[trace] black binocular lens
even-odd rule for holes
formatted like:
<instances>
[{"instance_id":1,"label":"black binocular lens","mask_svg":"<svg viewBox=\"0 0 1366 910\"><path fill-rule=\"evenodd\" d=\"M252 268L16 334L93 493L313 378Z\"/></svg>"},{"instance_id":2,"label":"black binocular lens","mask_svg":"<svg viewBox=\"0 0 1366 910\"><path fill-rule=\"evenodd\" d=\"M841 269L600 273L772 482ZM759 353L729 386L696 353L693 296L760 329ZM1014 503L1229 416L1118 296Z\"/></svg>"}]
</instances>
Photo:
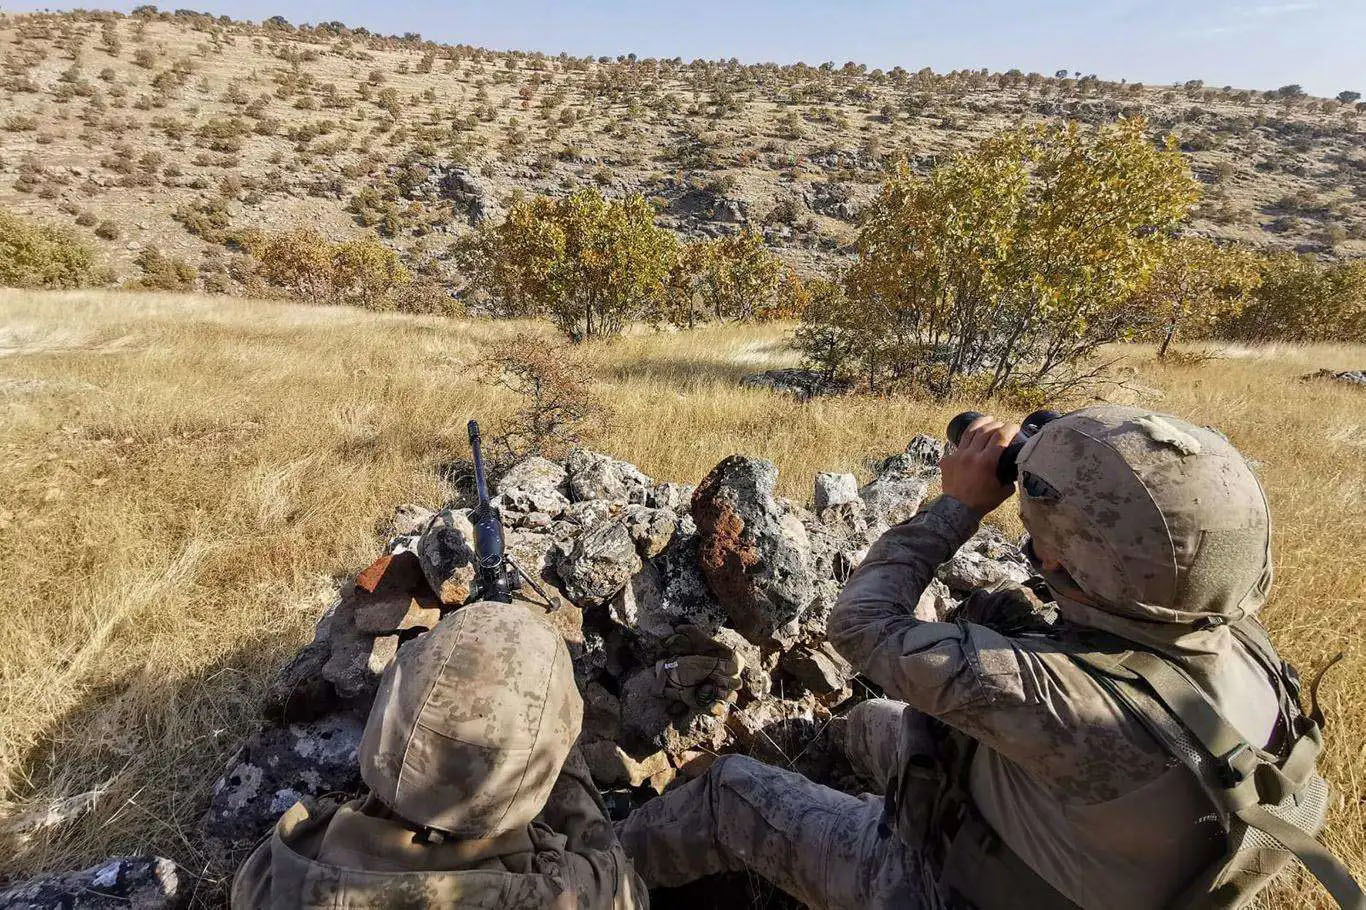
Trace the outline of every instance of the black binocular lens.
<instances>
[{"instance_id":1,"label":"black binocular lens","mask_svg":"<svg viewBox=\"0 0 1366 910\"><path fill-rule=\"evenodd\" d=\"M998 480L1004 485L1013 484L1018 476L1017 458L1026 441L1041 429L1044 425L1060 416L1057 412L1041 409L1027 415L1021 425L1020 432L999 458L996 472ZM956 446L969 426L984 415L974 411L966 411L958 414L947 424L946 435L949 441Z\"/></svg>"}]
</instances>

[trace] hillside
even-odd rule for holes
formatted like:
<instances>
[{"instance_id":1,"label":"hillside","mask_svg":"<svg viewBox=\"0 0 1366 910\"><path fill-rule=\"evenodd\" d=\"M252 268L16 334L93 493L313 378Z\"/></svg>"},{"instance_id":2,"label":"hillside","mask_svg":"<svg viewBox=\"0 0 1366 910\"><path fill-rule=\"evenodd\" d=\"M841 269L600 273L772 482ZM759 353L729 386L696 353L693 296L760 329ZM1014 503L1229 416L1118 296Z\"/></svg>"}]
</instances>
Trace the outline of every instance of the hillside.
<instances>
[{"instance_id":1,"label":"hillside","mask_svg":"<svg viewBox=\"0 0 1366 910\"><path fill-rule=\"evenodd\" d=\"M1366 120L1356 103L1306 97L1291 87L1265 92L1200 85L1149 86L1023 73L871 71L857 64L743 66L737 63L555 57L378 37L339 25L302 29L281 22L259 26L185 12L131 16L103 13L0 15L0 206L80 227L122 279L140 274L134 260L149 247L187 261L206 290L234 291L234 251L223 242L231 228L315 225L333 237L374 230L418 268L458 285L446 256L455 235L491 215L515 192L559 192L590 184L613 196L640 192L657 200L663 223L691 236L734 232L745 222L761 226L769 243L805 272L835 265L854 231L860 206L901 158L917 170L1008 125L1068 116L1096 123L1124 114L1145 114L1155 130L1177 134L1207 192L1192 229L1217 238L1342 258L1366 256Z\"/></svg>"}]
</instances>

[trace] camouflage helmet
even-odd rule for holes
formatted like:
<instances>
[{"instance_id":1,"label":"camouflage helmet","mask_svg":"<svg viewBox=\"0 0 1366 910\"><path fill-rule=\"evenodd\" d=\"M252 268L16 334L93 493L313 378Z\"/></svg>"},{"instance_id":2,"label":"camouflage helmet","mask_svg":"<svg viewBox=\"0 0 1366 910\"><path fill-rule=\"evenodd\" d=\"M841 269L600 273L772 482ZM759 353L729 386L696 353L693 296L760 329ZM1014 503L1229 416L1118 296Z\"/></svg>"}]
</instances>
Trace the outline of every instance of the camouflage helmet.
<instances>
[{"instance_id":1,"label":"camouflage helmet","mask_svg":"<svg viewBox=\"0 0 1366 910\"><path fill-rule=\"evenodd\" d=\"M582 702L575 684L570 657L561 636L524 605L481 602L444 617L430 632L403 646L384 674L358 750L362 777L375 796L408 822L464 838L488 838L526 825L541 811L581 728Z\"/></svg>"},{"instance_id":2,"label":"camouflage helmet","mask_svg":"<svg viewBox=\"0 0 1366 910\"><path fill-rule=\"evenodd\" d=\"M1270 517L1264 492L1246 461L1223 435L1175 418L1134 408L1105 405L1077 411L1046 424L1024 447L1019 456L1021 516L1038 550L1062 564L1064 576L1049 578L1065 616L1142 642L1165 643L1191 629L1211 628L1255 612L1263 603L1271 582Z\"/></svg>"}]
</instances>

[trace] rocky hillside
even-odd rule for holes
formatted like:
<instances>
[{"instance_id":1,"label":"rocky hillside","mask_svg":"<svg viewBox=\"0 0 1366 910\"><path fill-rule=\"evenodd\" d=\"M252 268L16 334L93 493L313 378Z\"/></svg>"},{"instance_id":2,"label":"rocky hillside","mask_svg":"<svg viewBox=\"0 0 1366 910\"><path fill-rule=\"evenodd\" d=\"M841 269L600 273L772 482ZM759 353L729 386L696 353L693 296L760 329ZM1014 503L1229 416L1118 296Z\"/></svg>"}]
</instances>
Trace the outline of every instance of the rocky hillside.
<instances>
[{"instance_id":1,"label":"rocky hillside","mask_svg":"<svg viewBox=\"0 0 1366 910\"><path fill-rule=\"evenodd\" d=\"M511 467L495 485L511 554L548 594L547 614L569 644L586 707L581 744L593 775L616 815L625 813L675 782L702 773L718 754L744 751L835 785L858 790L841 750L837 713L875 693L825 640L825 624L840 585L883 529L915 512L935 479L941 445L922 435L876 465L872 480L860 487L851 474L819 474L808 506L775 495L776 469L769 461L737 455L725 459L696 487L654 481L630 464L580 449L562 463L534 457ZM444 613L475 597L468 511L456 508L435 513L411 506L398 509L386 553L347 584L319 620L314 640L278 672L259 728L224 769L195 837L223 869L229 869L295 800L333 798L362 791L355 752L382 670L406 643L427 631ZM122 857L74 874L36 879L0 893L0 908L39 904L99 879L104 888L142 908L178 907L188 902L195 876L157 857ZM737 652L744 660L743 683L736 702L705 713L679 713L654 690L654 663L662 658L717 649ZM927 617L944 617L968 589L1029 576L1017 547L986 528L944 567L917 609ZM528 587L522 594L534 604L542 599Z\"/></svg>"},{"instance_id":2,"label":"rocky hillside","mask_svg":"<svg viewBox=\"0 0 1366 910\"><path fill-rule=\"evenodd\" d=\"M1366 256L1366 134L1357 101L1310 98L1291 85L1275 91L1104 82L1082 74L967 71L946 74L846 65L743 66L733 62L553 57L380 37L336 23L302 29L277 20L259 26L183 11L176 13L0 15L0 207L80 226L122 277L138 277L137 256L150 248L186 260L207 290L235 290L234 250L224 242L234 228L316 225L333 237L375 230L419 268L458 284L446 259L453 236L491 215L515 192L560 192L588 184L615 195L639 192L657 199L664 222L687 235L720 234L750 223L799 267L812 272L835 264L852 235L860 209L898 159L919 170L1005 126L1065 116L1093 122L1136 113L1178 136L1207 191L1194 230L1262 247L1291 248L1339 257Z\"/></svg>"}]
</instances>

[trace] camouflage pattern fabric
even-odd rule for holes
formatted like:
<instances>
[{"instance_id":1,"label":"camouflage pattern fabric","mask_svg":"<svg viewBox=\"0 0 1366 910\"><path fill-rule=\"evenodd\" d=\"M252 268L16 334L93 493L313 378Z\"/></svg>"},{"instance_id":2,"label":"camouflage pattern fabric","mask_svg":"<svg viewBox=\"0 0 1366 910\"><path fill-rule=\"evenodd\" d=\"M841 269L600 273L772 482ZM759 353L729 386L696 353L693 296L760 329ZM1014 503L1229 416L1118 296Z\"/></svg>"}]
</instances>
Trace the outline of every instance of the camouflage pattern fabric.
<instances>
[{"instance_id":1,"label":"camouflage pattern fabric","mask_svg":"<svg viewBox=\"0 0 1366 910\"><path fill-rule=\"evenodd\" d=\"M1081 907L1144 908L1167 905L1188 881L1221 856L1224 835L1194 777L1048 635L1013 628L1010 635L967 618L1016 613L1024 594L1017 590L977 593L955 622L921 622L912 611L936 569L976 531L979 517L955 500L942 497L909 521L890 529L873 547L848 582L829 621L829 636L846 658L895 698L962 731L979 743L968 780L973 801L987 823L1010 848L1057 891ZM1277 715L1277 695L1257 663L1211 616L1236 617L1256 611L1269 583L1268 518L1260 488L1236 450L1217 434L1131 408L1090 408L1046 425L1021 453L1022 477L1032 489L1021 502L1027 525L1048 553L1061 553L1067 571L1046 576L1068 628L1098 628L1161 648L1192 674L1251 743L1268 743ZM1167 537L1156 537L1160 520L1171 525Z\"/></svg>"},{"instance_id":2,"label":"camouflage pattern fabric","mask_svg":"<svg viewBox=\"0 0 1366 910\"><path fill-rule=\"evenodd\" d=\"M648 907L648 894L616 840L599 795L575 743L583 713L565 645L557 633L523 604L481 603L447 616L428 634L403 647L385 674L361 747L362 771L373 792L367 797L332 809L296 803L237 873L232 896L233 908L357 908L532 908L637 910Z\"/></svg>"},{"instance_id":3,"label":"camouflage pattern fabric","mask_svg":"<svg viewBox=\"0 0 1366 910\"><path fill-rule=\"evenodd\" d=\"M369 788L398 814L413 823L463 837L483 838L526 825L544 804L581 726L582 702L574 682L570 656L558 632L523 605L482 602L449 614L430 632L405 646L385 672L359 750L361 774Z\"/></svg>"},{"instance_id":4,"label":"camouflage pattern fabric","mask_svg":"<svg viewBox=\"0 0 1366 910\"><path fill-rule=\"evenodd\" d=\"M617 827L622 844L646 883L652 886L676 886L719 872L751 870L814 910L845 908L931 908L927 869L919 854L879 829L884 804L880 796L855 797L812 782L801 775L742 756L721 757L704 775L644 805Z\"/></svg>"}]
</instances>

